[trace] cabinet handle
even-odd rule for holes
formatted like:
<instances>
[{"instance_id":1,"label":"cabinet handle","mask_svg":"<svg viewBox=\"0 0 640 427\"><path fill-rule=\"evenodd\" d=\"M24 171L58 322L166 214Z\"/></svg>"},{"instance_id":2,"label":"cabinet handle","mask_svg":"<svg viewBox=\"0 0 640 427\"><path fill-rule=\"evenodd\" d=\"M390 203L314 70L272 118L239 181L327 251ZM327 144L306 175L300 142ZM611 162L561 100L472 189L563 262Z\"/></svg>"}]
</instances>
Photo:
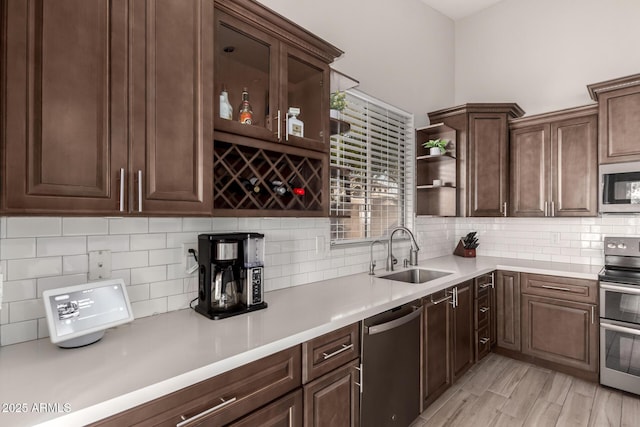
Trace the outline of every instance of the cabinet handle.
<instances>
[{"instance_id":1,"label":"cabinet handle","mask_svg":"<svg viewBox=\"0 0 640 427\"><path fill-rule=\"evenodd\" d=\"M124 212L124 180L125 172L124 168L120 168L120 184L119 205L119 210L120 212Z\"/></svg>"},{"instance_id":2,"label":"cabinet handle","mask_svg":"<svg viewBox=\"0 0 640 427\"><path fill-rule=\"evenodd\" d=\"M430 295L430 300L433 305L437 305L448 300L452 298L452 295L448 295L436 301L433 300L433 295Z\"/></svg>"},{"instance_id":3,"label":"cabinet handle","mask_svg":"<svg viewBox=\"0 0 640 427\"><path fill-rule=\"evenodd\" d=\"M345 345L347 344L342 344L342 348L339 349L331 353L328 353L322 352L323 360L326 360L331 358L341 353L351 349L353 348L353 344Z\"/></svg>"},{"instance_id":4,"label":"cabinet handle","mask_svg":"<svg viewBox=\"0 0 640 427\"><path fill-rule=\"evenodd\" d=\"M553 201L551 201L551 216L554 217L555 217L555 202Z\"/></svg>"},{"instance_id":5,"label":"cabinet handle","mask_svg":"<svg viewBox=\"0 0 640 427\"><path fill-rule=\"evenodd\" d=\"M143 189L142 182L142 171L138 169L138 212L142 212L142 187Z\"/></svg>"},{"instance_id":6,"label":"cabinet handle","mask_svg":"<svg viewBox=\"0 0 640 427\"><path fill-rule=\"evenodd\" d=\"M219 404L200 413L189 418L186 418L183 414L181 417L182 421L175 426L178 427L182 427L192 422L200 419L230 404L234 403L238 398L234 397L230 399L226 400L219 398L223 402Z\"/></svg>"},{"instance_id":7,"label":"cabinet handle","mask_svg":"<svg viewBox=\"0 0 640 427\"><path fill-rule=\"evenodd\" d=\"M362 387L363 381L363 372L362 365L361 363L358 367L354 367L358 372L359 370L359 382L355 382L355 383L360 389L360 393L362 393L363 389L363 385Z\"/></svg>"},{"instance_id":8,"label":"cabinet handle","mask_svg":"<svg viewBox=\"0 0 640 427\"><path fill-rule=\"evenodd\" d=\"M280 141L281 141L281 112L279 109L277 112L277 124L278 122L277 129L277 140Z\"/></svg>"},{"instance_id":9,"label":"cabinet handle","mask_svg":"<svg viewBox=\"0 0 640 427\"><path fill-rule=\"evenodd\" d=\"M487 344L485 343L489 342L490 339L485 337L486 338L482 338L479 340L482 345Z\"/></svg>"},{"instance_id":10,"label":"cabinet handle","mask_svg":"<svg viewBox=\"0 0 640 427\"><path fill-rule=\"evenodd\" d=\"M548 215L548 203L546 200L544 203L544 216L547 217Z\"/></svg>"},{"instance_id":11,"label":"cabinet handle","mask_svg":"<svg viewBox=\"0 0 640 427\"><path fill-rule=\"evenodd\" d=\"M503 202L503 216L506 217L507 217L507 202Z\"/></svg>"},{"instance_id":12,"label":"cabinet handle","mask_svg":"<svg viewBox=\"0 0 640 427\"><path fill-rule=\"evenodd\" d=\"M489 287L493 288L494 286L493 282L493 278L492 276L492 281L485 284L479 286L481 290L482 289L485 289Z\"/></svg>"},{"instance_id":13,"label":"cabinet handle","mask_svg":"<svg viewBox=\"0 0 640 427\"><path fill-rule=\"evenodd\" d=\"M595 306L591 306L591 324L594 324L595 322Z\"/></svg>"},{"instance_id":14,"label":"cabinet handle","mask_svg":"<svg viewBox=\"0 0 640 427\"><path fill-rule=\"evenodd\" d=\"M288 137L289 133L289 128L288 124L289 120L289 115L288 112L285 116L285 139L288 143L289 139Z\"/></svg>"},{"instance_id":15,"label":"cabinet handle","mask_svg":"<svg viewBox=\"0 0 640 427\"><path fill-rule=\"evenodd\" d=\"M485 313L491 309L488 307L482 307L478 310L482 313Z\"/></svg>"},{"instance_id":16,"label":"cabinet handle","mask_svg":"<svg viewBox=\"0 0 640 427\"><path fill-rule=\"evenodd\" d=\"M542 285L541 287L545 289L555 290L567 292L571 292L572 290L572 289L564 287L553 286L549 285Z\"/></svg>"}]
</instances>

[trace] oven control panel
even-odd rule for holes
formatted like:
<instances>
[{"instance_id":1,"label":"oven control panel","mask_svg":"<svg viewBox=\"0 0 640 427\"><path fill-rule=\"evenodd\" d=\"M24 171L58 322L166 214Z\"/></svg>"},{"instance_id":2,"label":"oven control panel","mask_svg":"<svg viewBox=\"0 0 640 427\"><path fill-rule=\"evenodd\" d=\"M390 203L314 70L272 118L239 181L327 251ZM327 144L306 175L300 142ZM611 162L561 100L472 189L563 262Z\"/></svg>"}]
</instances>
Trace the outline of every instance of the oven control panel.
<instances>
[{"instance_id":1,"label":"oven control panel","mask_svg":"<svg viewBox=\"0 0 640 427\"><path fill-rule=\"evenodd\" d=\"M633 256L640 256L640 238L630 237L605 237L604 242L604 255Z\"/></svg>"}]
</instances>

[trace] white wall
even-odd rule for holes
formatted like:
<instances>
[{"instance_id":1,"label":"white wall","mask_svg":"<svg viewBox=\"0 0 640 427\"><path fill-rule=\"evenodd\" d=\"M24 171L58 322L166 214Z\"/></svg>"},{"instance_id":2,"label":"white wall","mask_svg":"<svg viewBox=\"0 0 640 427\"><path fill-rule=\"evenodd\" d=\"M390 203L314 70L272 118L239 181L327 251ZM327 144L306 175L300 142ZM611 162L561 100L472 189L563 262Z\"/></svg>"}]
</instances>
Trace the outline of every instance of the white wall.
<instances>
[{"instance_id":1,"label":"white wall","mask_svg":"<svg viewBox=\"0 0 640 427\"><path fill-rule=\"evenodd\" d=\"M640 38L640 0L505 0L490 8L455 23L455 103L478 102L517 102L528 115L592 103L585 85L640 72L640 57L638 45Z\"/></svg>"},{"instance_id":2,"label":"white wall","mask_svg":"<svg viewBox=\"0 0 640 427\"><path fill-rule=\"evenodd\" d=\"M453 21L418 0L391 1L387 0L259 0L263 4L341 49L346 53L331 66L361 82L359 89L368 94L414 114L416 126L422 126L428 123L426 113L453 104L454 74L454 26Z\"/></svg>"}]
</instances>

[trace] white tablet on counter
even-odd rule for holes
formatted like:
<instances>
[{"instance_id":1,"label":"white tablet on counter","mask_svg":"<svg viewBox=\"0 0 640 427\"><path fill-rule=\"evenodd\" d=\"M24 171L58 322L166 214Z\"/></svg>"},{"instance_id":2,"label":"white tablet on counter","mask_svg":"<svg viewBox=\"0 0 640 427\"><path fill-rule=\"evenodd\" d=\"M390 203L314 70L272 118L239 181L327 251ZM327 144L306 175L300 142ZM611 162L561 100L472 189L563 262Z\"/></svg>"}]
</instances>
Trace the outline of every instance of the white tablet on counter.
<instances>
[{"instance_id":1,"label":"white tablet on counter","mask_svg":"<svg viewBox=\"0 0 640 427\"><path fill-rule=\"evenodd\" d=\"M51 342L61 347L70 348L83 346L94 343L102 338L106 329L130 322L134 319L125 284L121 278L43 291L43 298Z\"/></svg>"}]
</instances>

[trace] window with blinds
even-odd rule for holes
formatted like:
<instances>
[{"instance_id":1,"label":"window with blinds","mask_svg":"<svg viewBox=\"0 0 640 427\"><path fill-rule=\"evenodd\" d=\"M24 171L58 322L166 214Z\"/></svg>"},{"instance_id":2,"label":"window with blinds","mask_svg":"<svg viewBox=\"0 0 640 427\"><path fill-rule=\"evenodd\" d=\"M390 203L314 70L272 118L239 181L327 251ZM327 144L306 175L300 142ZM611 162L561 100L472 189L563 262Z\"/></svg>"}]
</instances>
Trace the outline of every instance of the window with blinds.
<instances>
[{"instance_id":1,"label":"window with blinds","mask_svg":"<svg viewBox=\"0 0 640 427\"><path fill-rule=\"evenodd\" d=\"M331 173L330 190L331 244L363 242L386 236L393 227L402 225L411 227L413 195L412 189L414 132L412 115L355 90L347 90L346 95L347 107L342 111L340 119L350 124L350 131L342 135L332 135L330 162Z\"/></svg>"}]
</instances>

